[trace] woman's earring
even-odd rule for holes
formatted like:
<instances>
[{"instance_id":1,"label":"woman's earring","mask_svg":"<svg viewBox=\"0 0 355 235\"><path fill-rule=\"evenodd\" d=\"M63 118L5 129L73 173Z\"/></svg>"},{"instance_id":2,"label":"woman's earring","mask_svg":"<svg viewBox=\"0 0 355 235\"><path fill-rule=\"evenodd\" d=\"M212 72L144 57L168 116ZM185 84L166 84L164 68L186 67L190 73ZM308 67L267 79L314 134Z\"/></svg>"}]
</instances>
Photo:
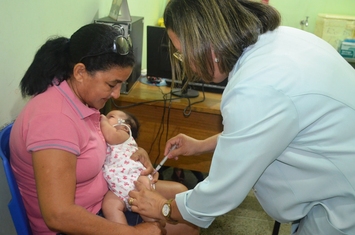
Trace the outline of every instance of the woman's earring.
<instances>
[{"instance_id":1,"label":"woman's earring","mask_svg":"<svg viewBox=\"0 0 355 235\"><path fill-rule=\"evenodd\" d=\"M219 62L219 59L218 58L214 58L214 62L217 63Z\"/></svg>"}]
</instances>

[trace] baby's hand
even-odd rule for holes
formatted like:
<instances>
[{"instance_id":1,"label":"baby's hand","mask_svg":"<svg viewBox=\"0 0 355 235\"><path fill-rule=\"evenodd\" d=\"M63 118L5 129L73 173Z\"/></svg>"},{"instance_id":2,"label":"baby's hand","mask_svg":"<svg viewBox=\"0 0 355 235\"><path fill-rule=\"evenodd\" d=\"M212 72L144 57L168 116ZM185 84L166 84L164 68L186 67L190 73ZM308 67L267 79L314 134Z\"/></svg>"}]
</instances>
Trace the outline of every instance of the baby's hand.
<instances>
[{"instance_id":1,"label":"baby's hand","mask_svg":"<svg viewBox=\"0 0 355 235\"><path fill-rule=\"evenodd\" d=\"M106 121L107 119L108 118L104 115L102 114L101 113L100 118L101 123L102 121Z\"/></svg>"}]
</instances>

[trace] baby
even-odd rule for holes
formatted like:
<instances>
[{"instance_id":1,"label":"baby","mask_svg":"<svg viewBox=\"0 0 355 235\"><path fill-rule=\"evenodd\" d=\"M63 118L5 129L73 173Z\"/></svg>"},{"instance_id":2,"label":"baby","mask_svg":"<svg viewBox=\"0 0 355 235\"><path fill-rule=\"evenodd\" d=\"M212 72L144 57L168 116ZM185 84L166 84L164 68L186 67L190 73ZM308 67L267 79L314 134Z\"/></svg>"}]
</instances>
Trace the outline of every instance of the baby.
<instances>
[{"instance_id":1,"label":"baby","mask_svg":"<svg viewBox=\"0 0 355 235\"><path fill-rule=\"evenodd\" d=\"M107 150L106 159L103 168L104 176L108 184L110 190L106 195L103 201L102 208L104 216L109 220L114 222L127 224L126 218L124 214L125 209L131 210L128 200L129 198L128 193L135 188L133 181L139 181L145 184L148 189L149 189L155 186L151 184L152 176L140 176L141 171L145 169L141 162L130 159L131 155L136 151L138 147L135 138L137 138L139 127L138 120L132 115L119 110L111 110L106 116L102 115L100 120L101 130L107 143ZM143 219L148 220L148 218L144 218Z\"/></svg>"}]
</instances>

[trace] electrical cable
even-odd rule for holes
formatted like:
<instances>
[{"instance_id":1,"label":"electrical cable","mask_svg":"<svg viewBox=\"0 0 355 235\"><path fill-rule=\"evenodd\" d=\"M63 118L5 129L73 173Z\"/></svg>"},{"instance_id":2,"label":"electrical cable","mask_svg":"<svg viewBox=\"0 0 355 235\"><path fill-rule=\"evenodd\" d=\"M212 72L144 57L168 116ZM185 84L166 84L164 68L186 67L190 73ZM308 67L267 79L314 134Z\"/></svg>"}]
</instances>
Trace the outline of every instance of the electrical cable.
<instances>
[{"instance_id":1,"label":"electrical cable","mask_svg":"<svg viewBox=\"0 0 355 235\"><path fill-rule=\"evenodd\" d=\"M186 118L190 116L191 114L192 109L191 106L195 104L201 103L205 101L205 95L204 88L204 84L202 84L202 92L203 96L202 100L191 103L190 102L190 98L186 98L188 99L188 105L184 108L183 113L184 117L186 117Z\"/></svg>"}]
</instances>

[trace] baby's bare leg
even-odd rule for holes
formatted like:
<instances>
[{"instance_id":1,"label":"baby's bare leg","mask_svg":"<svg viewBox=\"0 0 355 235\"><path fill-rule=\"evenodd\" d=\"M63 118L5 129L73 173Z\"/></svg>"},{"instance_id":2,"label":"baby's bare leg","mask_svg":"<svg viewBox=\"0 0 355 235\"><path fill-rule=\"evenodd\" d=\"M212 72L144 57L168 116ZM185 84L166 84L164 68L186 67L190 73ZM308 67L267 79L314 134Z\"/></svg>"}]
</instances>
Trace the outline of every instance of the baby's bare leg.
<instances>
[{"instance_id":1,"label":"baby's bare leg","mask_svg":"<svg viewBox=\"0 0 355 235\"><path fill-rule=\"evenodd\" d=\"M125 207L125 203L111 191L108 191L105 196L102 205L102 210L105 217L107 219L113 222L124 224L128 224L124 213Z\"/></svg>"},{"instance_id":2,"label":"baby's bare leg","mask_svg":"<svg viewBox=\"0 0 355 235\"><path fill-rule=\"evenodd\" d=\"M157 191L163 196L168 199L173 198L175 198L176 193L177 194L188 190L186 186L180 183L172 181L160 180L159 179L155 185L156 186L155 190Z\"/></svg>"},{"instance_id":3,"label":"baby's bare leg","mask_svg":"<svg viewBox=\"0 0 355 235\"><path fill-rule=\"evenodd\" d=\"M187 187L180 183L170 181L158 180L156 184L155 185L155 189L167 199L174 198L177 193L183 192L187 190ZM178 235L185 234L194 235L198 235L200 231L198 227L192 224L188 223L180 223L175 225L175 224L166 223L166 228L168 232L169 235ZM144 184L147 188L148 189L152 189L151 183L150 179L146 176L141 176L136 180ZM153 219L145 217L142 216L143 220L146 221L154 221Z\"/></svg>"}]
</instances>

